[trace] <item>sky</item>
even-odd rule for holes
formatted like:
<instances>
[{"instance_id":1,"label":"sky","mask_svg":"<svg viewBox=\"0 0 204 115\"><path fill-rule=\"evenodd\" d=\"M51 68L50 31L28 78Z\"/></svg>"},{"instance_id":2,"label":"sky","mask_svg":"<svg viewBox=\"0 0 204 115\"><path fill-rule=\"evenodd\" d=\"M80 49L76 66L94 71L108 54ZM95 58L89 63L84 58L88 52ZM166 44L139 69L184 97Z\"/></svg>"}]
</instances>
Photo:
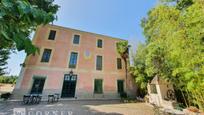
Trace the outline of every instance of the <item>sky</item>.
<instances>
[{"instance_id":1,"label":"sky","mask_svg":"<svg viewBox=\"0 0 204 115\"><path fill-rule=\"evenodd\" d=\"M143 31L140 25L142 18L146 17L149 10L155 6L158 2L158 0L55 0L55 3L59 5L60 8L57 14L58 19L53 24L76 29L106 35L124 39L128 40L133 49L137 48L136 47L137 43L146 41L143 35ZM7 72L11 75L18 75L21 69L20 64L23 63L26 55L23 51L20 52L12 53L8 62L8 67Z\"/></svg>"}]
</instances>

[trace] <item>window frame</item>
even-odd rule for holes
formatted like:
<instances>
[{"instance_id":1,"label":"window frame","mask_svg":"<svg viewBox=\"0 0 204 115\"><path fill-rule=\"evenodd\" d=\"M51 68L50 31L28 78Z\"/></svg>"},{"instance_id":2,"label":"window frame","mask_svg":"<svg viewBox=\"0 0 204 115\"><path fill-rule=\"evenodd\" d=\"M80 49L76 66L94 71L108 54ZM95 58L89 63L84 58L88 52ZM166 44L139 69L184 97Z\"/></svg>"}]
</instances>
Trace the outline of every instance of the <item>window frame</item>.
<instances>
[{"instance_id":1,"label":"window frame","mask_svg":"<svg viewBox=\"0 0 204 115\"><path fill-rule=\"evenodd\" d=\"M94 94L103 94L103 88L104 90L103 85L103 79L97 78L98 79L94 79L94 92L93 90ZM97 86L96 81L100 81L101 82L100 85L102 86ZM101 88L98 92L98 88L96 88L96 86Z\"/></svg>"},{"instance_id":2,"label":"window frame","mask_svg":"<svg viewBox=\"0 0 204 115\"><path fill-rule=\"evenodd\" d=\"M79 34L73 34L73 38L72 36L73 40L72 38L72 44L77 45L79 45L81 40L81 35ZM78 43L73 42L75 41L75 36L79 36L79 38Z\"/></svg>"},{"instance_id":3,"label":"window frame","mask_svg":"<svg viewBox=\"0 0 204 115\"><path fill-rule=\"evenodd\" d=\"M121 93L125 92L125 83L124 85L125 80L122 79L118 79L117 82L117 93ZM118 85L119 86L118 82L119 84L119 81L122 81L123 83L123 91L120 92L119 89Z\"/></svg>"},{"instance_id":4,"label":"window frame","mask_svg":"<svg viewBox=\"0 0 204 115\"><path fill-rule=\"evenodd\" d=\"M79 53L75 51L71 51L70 54L69 59L68 68L75 69L77 68L78 61ZM78 54L77 55L76 60L76 64L74 65L69 64L71 63L72 53Z\"/></svg>"},{"instance_id":5,"label":"window frame","mask_svg":"<svg viewBox=\"0 0 204 115\"><path fill-rule=\"evenodd\" d=\"M123 69L122 65L123 65L122 63L122 59L121 58L117 58L116 60L117 62L116 63L118 71L119 70ZM119 61L120 59L120 63L118 63Z\"/></svg>"},{"instance_id":6,"label":"window frame","mask_svg":"<svg viewBox=\"0 0 204 115\"><path fill-rule=\"evenodd\" d=\"M101 55L96 55L96 60L95 67L97 71L102 71L103 69L103 56ZM98 67L98 57L101 57L101 67Z\"/></svg>"},{"instance_id":7,"label":"window frame","mask_svg":"<svg viewBox=\"0 0 204 115\"><path fill-rule=\"evenodd\" d=\"M102 39L97 39L96 44L97 48L98 48L102 49L104 45L104 40ZM101 41L101 47L99 47L99 41Z\"/></svg>"},{"instance_id":8,"label":"window frame","mask_svg":"<svg viewBox=\"0 0 204 115\"><path fill-rule=\"evenodd\" d=\"M56 37L57 31L53 29L50 29L48 34L48 38L47 39L51 41L55 41ZM54 36L54 38L50 38L52 37L51 34L53 32L55 32L53 36Z\"/></svg>"},{"instance_id":9,"label":"window frame","mask_svg":"<svg viewBox=\"0 0 204 115\"><path fill-rule=\"evenodd\" d=\"M34 80L35 79L45 79L44 86L43 85L42 95L44 93L44 89L47 85L47 76L37 74L33 74L32 76L32 80L29 81L29 92L30 94L33 86Z\"/></svg>"},{"instance_id":10,"label":"window frame","mask_svg":"<svg viewBox=\"0 0 204 115\"><path fill-rule=\"evenodd\" d=\"M33 78L33 82L30 92L30 94L42 94L44 89L45 85L46 78ZM37 90L34 85L34 83L37 83L35 82L41 82L39 83L40 85L38 90ZM41 87L40 88L40 86L41 86Z\"/></svg>"},{"instance_id":11,"label":"window frame","mask_svg":"<svg viewBox=\"0 0 204 115\"><path fill-rule=\"evenodd\" d=\"M41 56L40 62L43 63L49 63L51 59L52 53L52 49L48 48L44 48L43 51L42 55ZM46 62L46 59L44 59L44 56L45 50L50 50L49 58Z\"/></svg>"}]
</instances>

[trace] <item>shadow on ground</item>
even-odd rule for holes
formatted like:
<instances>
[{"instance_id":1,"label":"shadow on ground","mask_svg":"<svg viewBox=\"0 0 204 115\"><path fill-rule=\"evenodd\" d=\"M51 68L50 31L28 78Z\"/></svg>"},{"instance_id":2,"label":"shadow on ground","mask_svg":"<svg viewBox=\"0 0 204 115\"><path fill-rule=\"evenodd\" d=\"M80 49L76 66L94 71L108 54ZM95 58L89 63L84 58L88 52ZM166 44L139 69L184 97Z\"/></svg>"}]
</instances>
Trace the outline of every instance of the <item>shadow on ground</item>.
<instances>
[{"instance_id":1,"label":"shadow on ground","mask_svg":"<svg viewBox=\"0 0 204 115\"><path fill-rule=\"evenodd\" d=\"M41 102L40 104L36 105L23 105L22 102L0 102L0 115L12 115L13 113L13 109L16 108L25 108L27 114L34 115L40 114L41 115L153 115L153 111L151 107L143 103L121 103L120 101L116 100L109 100L103 101L105 100L93 101L79 101L76 100L72 101L61 101L56 103L48 104L46 103L48 102Z\"/></svg>"}]
</instances>

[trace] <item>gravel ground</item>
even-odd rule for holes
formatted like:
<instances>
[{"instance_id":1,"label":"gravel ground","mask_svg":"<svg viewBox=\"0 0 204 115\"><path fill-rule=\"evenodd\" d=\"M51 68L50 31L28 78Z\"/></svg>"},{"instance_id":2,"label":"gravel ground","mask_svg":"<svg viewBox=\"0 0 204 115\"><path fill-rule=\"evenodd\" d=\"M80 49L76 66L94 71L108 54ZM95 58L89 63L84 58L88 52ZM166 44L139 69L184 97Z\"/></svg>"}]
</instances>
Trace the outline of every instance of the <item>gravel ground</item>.
<instances>
[{"instance_id":1,"label":"gravel ground","mask_svg":"<svg viewBox=\"0 0 204 115\"><path fill-rule=\"evenodd\" d=\"M41 102L40 104L34 105L24 105L20 102L9 102L11 101L4 102L0 102L0 115L15 115L14 112L25 112L25 114L17 114L20 115L153 115L153 111L152 107L144 103L121 103L120 101L116 100L109 100L103 101L105 100L98 101L94 100L96 101L62 101L55 103L51 104L47 104L47 102Z\"/></svg>"}]
</instances>

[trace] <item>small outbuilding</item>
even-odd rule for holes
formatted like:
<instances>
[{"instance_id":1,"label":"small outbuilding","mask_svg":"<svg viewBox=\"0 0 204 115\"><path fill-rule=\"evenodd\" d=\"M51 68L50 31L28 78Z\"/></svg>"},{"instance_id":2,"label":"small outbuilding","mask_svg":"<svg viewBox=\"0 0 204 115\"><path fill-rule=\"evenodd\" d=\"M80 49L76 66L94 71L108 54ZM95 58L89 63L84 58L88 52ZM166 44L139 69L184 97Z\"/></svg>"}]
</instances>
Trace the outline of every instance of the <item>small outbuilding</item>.
<instances>
[{"instance_id":1,"label":"small outbuilding","mask_svg":"<svg viewBox=\"0 0 204 115\"><path fill-rule=\"evenodd\" d=\"M173 103L176 102L175 93L173 87L173 85L157 76L155 76L150 83L149 82L147 87L148 91L149 103L157 105L157 106L166 108L173 109Z\"/></svg>"}]
</instances>

